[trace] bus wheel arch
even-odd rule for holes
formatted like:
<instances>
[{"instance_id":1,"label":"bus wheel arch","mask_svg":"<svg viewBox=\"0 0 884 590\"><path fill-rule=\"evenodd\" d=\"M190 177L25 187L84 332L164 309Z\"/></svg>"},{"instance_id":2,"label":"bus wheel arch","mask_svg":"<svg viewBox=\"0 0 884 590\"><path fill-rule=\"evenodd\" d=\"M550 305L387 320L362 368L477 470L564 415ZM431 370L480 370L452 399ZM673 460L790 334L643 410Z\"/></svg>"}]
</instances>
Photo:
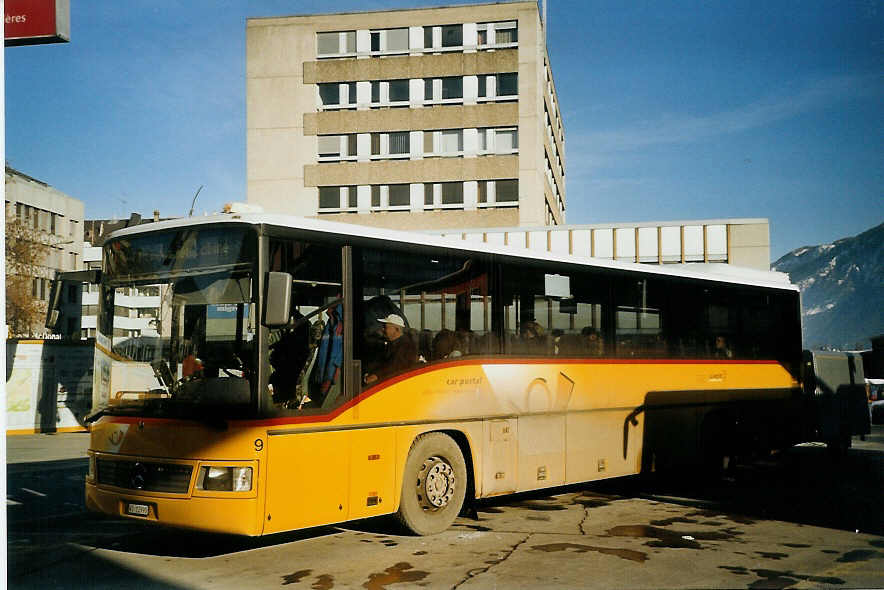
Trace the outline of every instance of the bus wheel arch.
<instances>
[{"instance_id":1,"label":"bus wheel arch","mask_svg":"<svg viewBox=\"0 0 884 590\"><path fill-rule=\"evenodd\" d=\"M467 467L467 455L456 440L457 433L432 431L420 435L414 439L408 454L403 472L401 496L396 518L409 531L418 535L430 535L444 531L455 521L463 506L471 480Z\"/></svg>"}]
</instances>

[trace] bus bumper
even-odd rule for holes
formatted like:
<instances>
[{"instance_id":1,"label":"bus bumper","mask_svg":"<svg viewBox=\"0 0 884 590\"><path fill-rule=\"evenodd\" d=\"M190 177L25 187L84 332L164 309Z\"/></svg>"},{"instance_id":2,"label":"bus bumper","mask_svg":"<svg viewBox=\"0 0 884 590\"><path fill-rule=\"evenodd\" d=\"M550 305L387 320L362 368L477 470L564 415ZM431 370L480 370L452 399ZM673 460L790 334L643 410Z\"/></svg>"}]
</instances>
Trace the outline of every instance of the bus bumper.
<instances>
[{"instance_id":1,"label":"bus bumper","mask_svg":"<svg viewBox=\"0 0 884 590\"><path fill-rule=\"evenodd\" d=\"M258 498L248 498L165 497L105 489L87 480L85 488L85 503L88 510L112 516L162 525L211 532L252 536L261 535L261 519L258 513Z\"/></svg>"}]
</instances>

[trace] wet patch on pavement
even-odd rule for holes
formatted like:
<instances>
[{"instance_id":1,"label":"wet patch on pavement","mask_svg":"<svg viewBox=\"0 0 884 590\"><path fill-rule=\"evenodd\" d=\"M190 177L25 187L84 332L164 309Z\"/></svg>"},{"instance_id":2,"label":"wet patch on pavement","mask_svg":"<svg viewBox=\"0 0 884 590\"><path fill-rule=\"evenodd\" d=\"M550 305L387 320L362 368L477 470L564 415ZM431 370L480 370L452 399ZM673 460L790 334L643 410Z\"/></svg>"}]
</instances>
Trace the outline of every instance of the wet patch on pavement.
<instances>
[{"instance_id":1,"label":"wet patch on pavement","mask_svg":"<svg viewBox=\"0 0 884 590\"><path fill-rule=\"evenodd\" d=\"M697 520L681 516L676 516L665 519L659 520L653 520L649 523L654 526L668 526L675 523L681 523L696 524Z\"/></svg>"},{"instance_id":2,"label":"wet patch on pavement","mask_svg":"<svg viewBox=\"0 0 884 590\"><path fill-rule=\"evenodd\" d=\"M463 523L454 523L453 527L465 528L477 531L483 532L487 532L493 530L490 528L485 526L479 525L475 525Z\"/></svg>"},{"instance_id":3,"label":"wet patch on pavement","mask_svg":"<svg viewBox=\"0 0 884 590\"><path fill-rule=\"evenodd\" d=\"M757 519L748 518L748 517L736 514L725 514L709 510L699 510L687 514L686 517L705 517L717 519L725 519L738 524L751 525L756 523Z\"/></svg>"},{"instance_id":4,"label":"wet patch on pavement","mask_svg":"<svg viewBox=\"0 0 884 590\"><path fill-rule=\"evenodd\" d=\"M282 585L285 585L297 583L302 579L308 576L313 572L310 568L305 570L300 570L288 575L282 577L283 580Z\"/></svg>"},{"instance_id":5,"label":"wet patch on pavement","mask_svg":"<svg viewBox=\"0 0 884 590\"><path fill-rule=\"evenodd\" d=\"M570 543L550 543L552 544L536 545L530 548L548 553L552 552L569 551L577 553L597 552L602 554L615 556L624 559L635 562L642 563L648 559L647 553L623 548L612 548L598 547L580 544Z\"/></svg>"},{"instance_id":6,"label":"wet patch on pavement","mask_svg":"<svg viewBox=\"0 0 884 590\"><path fill-rule=\"evenodd\" d=\"M513 506L530 510L541 511L558 511L567 510L567 507L562 505L562 504L539 500L527 500L510 504Z\"/></svg>"},{"instance_id":7,"label":"wet patch on pavement","mask_svg":"<svg viewBox=\"0 0 884 590\"><path fill-rule=\"evenodd\" d=\"M722 531L696 531L692 532L674 531L648 525L621 525L608 530L606 535L615 537L647 538L656 540L645 543L646 546L654 547L700 549L704 547L697 541L723 541L736 539L743 532L730 529L726 529Z\"/></svg>"},{"instance_id":8,"label":"wet patch on pavement","mask_svg":"<svg viewBox=\"0 0 884 590\"><path fill-rule=\"evenodd\" d=\"M859 549L857 550L853 550L846 553L836 560L837 562L848 563L852 563L864 561L877 558L884 558L884 553L872 550L864 549Z\"/></svg>"},{"instance_id":9,"label":"wet patch on pavement","mask_svg":"<svg viewBox=\"0 0 884 590\"><path fill-rule=\"evenodd\" d=\"M331 590L334 586L334 579L332 575L327 574L323 574L318 576L315 582L310 586L314 590Z\"/></svg>"},{"instance_id":10,"label":"wet patch on pavement","mask_svg":"<svg viewBox=\"0 0 884 590\"><path fill-rule=\"evenodd\" d=\"M784 589L795 585L800 581L812 582L829 585L841 585L846 582L838 577L819 576L797 573L790 571L781 571L762 569L750 569L743 566L730 566L722 565L718 568L729 571L737 575L748 575L752 573L760 578L749 584L747 587L753 589Z\"/></svg>"},{"instance_id":11,"label":"wet patch on pavement","mask_svg":"<svg viewBox=\"0 0 884 590\"><path fill-rule=\"evenodd\" d=\"M756 551L755 553L765 559L779 560L785 558L790 556L784 553L772 552Z\"/></svg>"},{"instance_id":12,"label":"wet patch on pavement","mask_svg":"<svg viewBox=\"0 0 884 590\"><path fill-rule=\"evenodd\" d=\"M618 498L593 494L584 492L584 493L574 498L573 503L582 505L585 508L596 508L606 506Z\"/></svg>"},{"instance_id":13,"label":"wet patch on pavement","mask_svg":"<svg viewBox=\"0 0 884 590\"><path fill-rule=\"evenodd\" d=\"M400 562L385 569L383 573L374 573L370 574L368 579L362 586L369 590L381 590L385 589L387 585L420 581L428 575L427 571L414 570L412 565L406 562Z\"/></svg>"}]
</instances>

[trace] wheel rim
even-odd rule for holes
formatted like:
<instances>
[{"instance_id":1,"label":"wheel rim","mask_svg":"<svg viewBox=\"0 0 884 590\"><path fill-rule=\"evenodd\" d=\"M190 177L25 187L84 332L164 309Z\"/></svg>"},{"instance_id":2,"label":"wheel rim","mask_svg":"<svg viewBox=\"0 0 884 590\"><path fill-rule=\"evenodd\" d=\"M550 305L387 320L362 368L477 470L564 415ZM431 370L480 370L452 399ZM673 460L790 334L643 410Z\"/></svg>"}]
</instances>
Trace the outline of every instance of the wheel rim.
<instances>
[{"instance_id":1,"label":"wheel rim","mask_svg":"<svg viewBox=\"0 0 884 590\"><path fill-rule=\"evenodd\" d=\"M417 483L417 494L421 507L425 510L433 511L442 509L448 506L454 495L456 483L455 472L451 465L442 458L433 456L424 461L421 467Z\"/></svg>"}]
</instances>

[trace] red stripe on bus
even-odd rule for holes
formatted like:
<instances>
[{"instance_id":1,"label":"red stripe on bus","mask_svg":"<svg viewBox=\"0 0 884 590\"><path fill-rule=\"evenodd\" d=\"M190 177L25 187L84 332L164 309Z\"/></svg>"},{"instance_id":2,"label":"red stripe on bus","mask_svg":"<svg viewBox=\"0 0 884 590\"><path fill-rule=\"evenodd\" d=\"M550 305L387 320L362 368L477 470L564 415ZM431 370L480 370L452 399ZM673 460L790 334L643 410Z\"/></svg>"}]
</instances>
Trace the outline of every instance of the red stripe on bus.
<instances>
[{"instance_id":1,"label":"red stripe on bus","mask_svg":"<svg viewBox=\"0 0 884 590\"><path fill-rule=\"evenodd\" d=\"M550 363L548 359L534 358L511 358L504 359L470 359L437 363L406 372L365 390L357 396L335 409L331 413L303 416L260 419L228 420L238 426L278 426L330 422L346 411L382 390L398 383L419 375L439 370L460 366L489 365L510 365L569 364L600 365L604 364L621 365L635 364L704 365L720 364L733 365L777 365L779 361L771 360L658 359L628 359L622 358L592 359L556 359L555 363ZM109 416L110 423L179 423L189 419L158 418L119 416Z\"/></svg>"}]
</instances>

